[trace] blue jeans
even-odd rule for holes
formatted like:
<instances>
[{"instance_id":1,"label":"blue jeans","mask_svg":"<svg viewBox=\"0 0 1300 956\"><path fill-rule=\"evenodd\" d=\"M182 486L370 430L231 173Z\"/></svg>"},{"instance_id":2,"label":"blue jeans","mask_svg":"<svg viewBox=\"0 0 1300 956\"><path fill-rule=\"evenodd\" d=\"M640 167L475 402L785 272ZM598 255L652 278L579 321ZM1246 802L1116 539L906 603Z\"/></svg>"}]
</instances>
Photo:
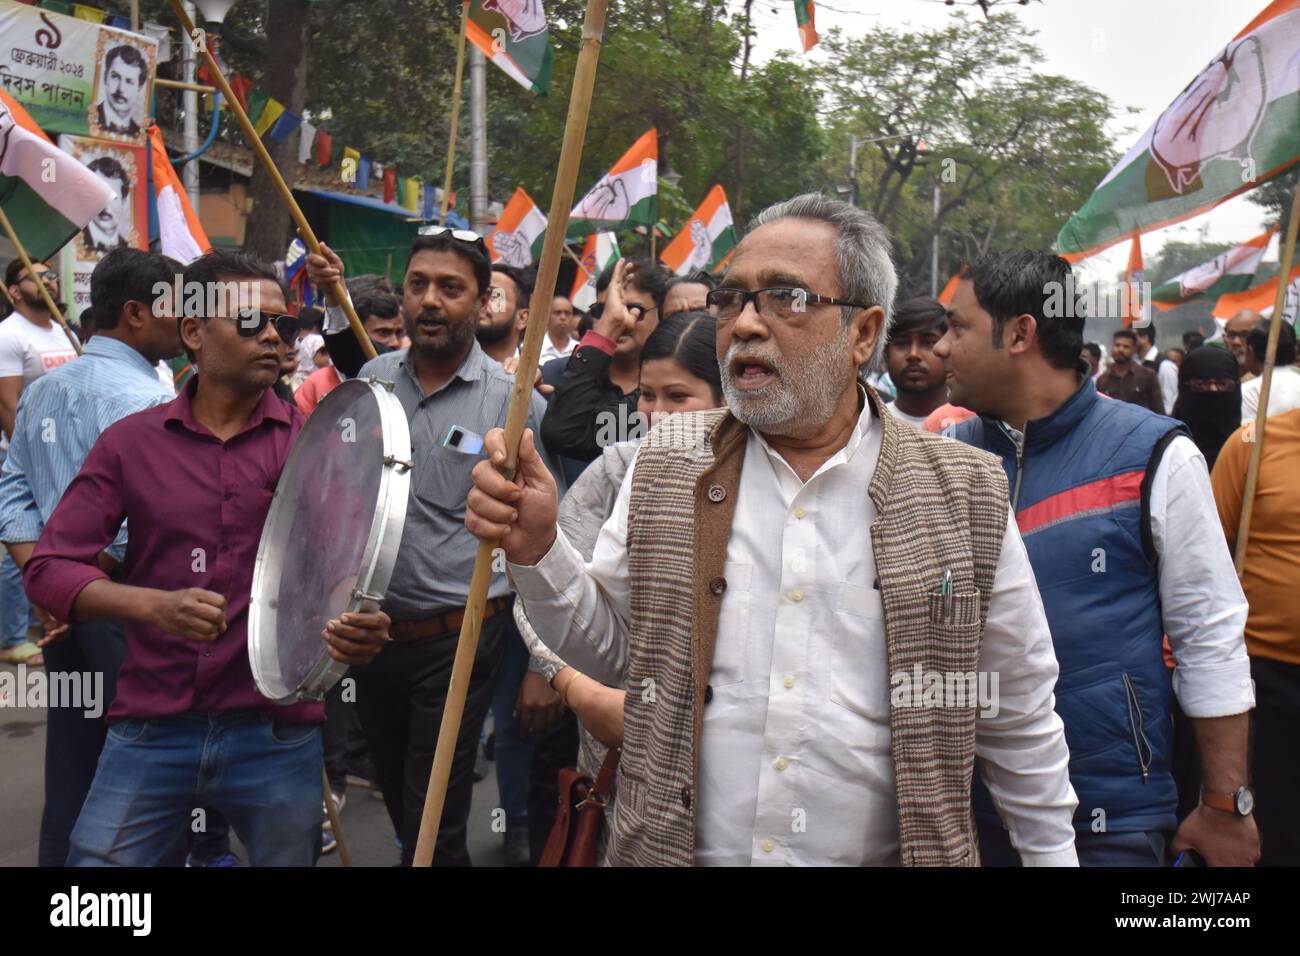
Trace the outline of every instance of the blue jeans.
<instances>
[{"instance_id":1,"label":"blue jeans","mask_svg":"<svg viewBox=\"0 0 1300 956\"><path fill-rule=\"evenodd\" d=\"M527 671L530 658L527 648L508 610L502 614L510 618L503 636L505 647L492 698L493 721L495 736L494 752L500 803L505 812L508 825L527 819L528 811L529 779L534 750L533 744L522 735L514 717L514 709L523 677Z\"/></svg>"},{"instance_id":2,"label":"blue jeans","mask_svg":"<svg viewBox=\"0 0 1300 956\"><path fill-rule=\"evenodd\" d=\"M313 866L319 854L323 791L321 737L319 726L284 722L256 712L240 711L217 715L187 714L154 719L128 719L111 725L91 789L72 835L68 866L152 866L182 857L187 828L196 832L206 828L206 806L225 817L247 848L252 866Z\"/></svg>"},{"instance_id":3,"label":"blue jeans","mask_svg":"<svg viewBox=\"0 0 1300 956\"><path fill-rule=\"evenodd\" d=\"M27 641L27 631L30 626L38 623L33 613L23 586L22 574L12 557L5 551L0 566L0 648L11 648Z\"/></svg>"}]
</instances>

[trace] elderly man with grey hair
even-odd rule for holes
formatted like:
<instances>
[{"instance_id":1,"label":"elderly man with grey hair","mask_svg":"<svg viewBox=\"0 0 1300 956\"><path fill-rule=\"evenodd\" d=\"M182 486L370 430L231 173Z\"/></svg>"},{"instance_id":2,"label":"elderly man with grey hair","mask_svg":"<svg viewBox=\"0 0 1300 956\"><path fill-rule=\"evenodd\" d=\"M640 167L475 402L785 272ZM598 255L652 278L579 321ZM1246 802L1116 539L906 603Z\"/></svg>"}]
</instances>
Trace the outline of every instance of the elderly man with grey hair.
<instances>
[{"instance_id":1,"label":"elderly man with grey hair","mask_svg":"<svg viewBox=\"0 0 1300 956\"><path fill-rule=\"evenodd\" d=\"M613 865L978 865L979 856L969 794L976 762L1026 865L1075 865L1067 746L1053 706L1057 666L1045 616L1021 539L1008 513L1005 477L995 458L897 421L856 375L884 343L896 284L886 233L866 212L821 195L808 193L760 213L708 301L717 318L717 349L728 408L668 416L645 438L587 564L556 527L556 488L526 432L516 479L508 482L492 465L504 460L502 433L488 434L489 459L476 466L465 520L471 533L502 542L515 587L539 636L561 656L597 680L627 688L624 740L606 860Z\"/></svg>"}]
</instances>

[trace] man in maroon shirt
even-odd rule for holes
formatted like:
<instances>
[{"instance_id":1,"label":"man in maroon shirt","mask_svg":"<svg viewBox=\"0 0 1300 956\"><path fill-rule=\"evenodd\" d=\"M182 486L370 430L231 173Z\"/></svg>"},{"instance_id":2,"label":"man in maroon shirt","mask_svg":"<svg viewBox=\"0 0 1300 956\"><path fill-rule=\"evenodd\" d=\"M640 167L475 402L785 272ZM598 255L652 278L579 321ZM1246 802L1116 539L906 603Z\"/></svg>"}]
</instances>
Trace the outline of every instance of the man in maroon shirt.
<instances>
[{"instance_id":1,"label":"man in maroon shirt","mask_svg":"<svg viewBox=\"0 0 1300 956\"><path fill-rule=\"evenodd\" d=\"M109 733L89 795L72 835L68 865L154 865L170 857L186 823L197 830L208 806L220 811L246 845L252 865L313 865L320 845L322 704L279 705L259 694L252 678L246 644L252 572L260 534L280 474L304 418L271 391L280 369L278 325L285 324L283 290L271 268L240 253L214 252L185 268L185 291L205 289L204 306L186 298L179 334L198 373L174 401L124 418L103 433L48 521L24 573L32 599L62 620L118 619L126 623L127 650L109 715ZM345 614L321 632L332 657L346 663L368 663L388 639L388 617L378 613ZM122 575L112 581L96 560L126 518L130 531ZM237 299L213 294L237 288Z\"/></svg>"}]
</instances>

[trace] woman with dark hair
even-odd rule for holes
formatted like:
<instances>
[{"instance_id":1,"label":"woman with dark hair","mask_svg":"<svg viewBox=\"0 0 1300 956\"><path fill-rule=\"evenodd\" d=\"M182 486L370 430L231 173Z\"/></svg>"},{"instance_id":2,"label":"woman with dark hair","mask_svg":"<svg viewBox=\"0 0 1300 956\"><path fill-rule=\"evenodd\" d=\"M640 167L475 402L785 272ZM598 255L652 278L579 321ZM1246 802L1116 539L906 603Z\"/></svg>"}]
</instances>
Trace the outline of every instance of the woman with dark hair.
<instances>
[{"instance_id":1,"label":"woman with dark hair","mask_svg":"<svg viewBox=\"0 0 1300 956\"><path fill-rule=\"evenodd\" d=\"M1241 424L1241 393L1239 385L1240 370L1235 356L1224 348L1202 346L1189 352L1179 366L1179 391L1171 416L1184 422L1192 432L1193 439L1206 460L1208 468L1213 469L1219 450L1227 439Z\"/></svg>"},{"instance_id":2,"label":"woman with dark hair","mask_svg":"<svg viewBox=\"0 0 1300 956\"><path fill-rule=\"evenodd\" d=\"M719 407L723 402L720 373L716 350L716 320L705 311L679 313L664 319L642 347L639 384L638 412L650 428L665 414Z\"/></svg>"},{"instance_id":3,"label":"woman with dark hair","mask_svg":"<svg viewBox=\"0 0 1300 956\"><path fill-rule=\"evenodd\" d=\"M646 431L668 414L716 408L724 404L716 348L716 319L704 312L684 312L662 320L641 349L638 410L644 425L637 437L606 447L570 488L559 505L558 521L568 539L590 561L600 530L612 512L620 487ZM593 778L612 747L622 743L625 689L606 686L580 673L550 651L526 619L521 602L515 602L515 618L533 657L521 687L516 709L518 724L527 735L541 735L561 718L566 707L572 710L580 723L579 770ZM555 781L553 772L545 781L535 774L530 787L530 831L534 859L539 856L556 809Z\"/></svg>"}]
</instances>

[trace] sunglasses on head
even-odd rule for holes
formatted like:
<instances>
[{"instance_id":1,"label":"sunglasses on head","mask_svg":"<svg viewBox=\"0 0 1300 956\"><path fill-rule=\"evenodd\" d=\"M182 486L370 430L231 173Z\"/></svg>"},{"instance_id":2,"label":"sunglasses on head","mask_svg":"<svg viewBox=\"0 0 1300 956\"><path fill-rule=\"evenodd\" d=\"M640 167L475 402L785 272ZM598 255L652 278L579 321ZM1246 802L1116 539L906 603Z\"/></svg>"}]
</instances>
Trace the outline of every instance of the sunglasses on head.
<instances>
[{"instance_id":1,"label":"sunglasses on head","mask_svg":"<svg viewBox=\"0 0 1300 956\"><path fill-rule=\"evenodd\" d=\"M424 225L417 230L417 235L431 237L449 234L452 239L471 244L483 254L487 256L487 249L485 241L479 234L469 230L456 229L448 226L436 225Z\"/></svg>"},{"instance_id":2,"label":"sunglasses on head","mask_svg":"<svg viewBox=\"0 0 1300 956\"><path fill-rule=\"evenodd\" d=\"M292 315L253 308L243 308L237 310L231 318L235 322L237 331L241 337L254 338L261 334L269 322L273 323L276 333L285 344L292 344L298 332L298 319Z\"/></svg>"}]
</instances>

